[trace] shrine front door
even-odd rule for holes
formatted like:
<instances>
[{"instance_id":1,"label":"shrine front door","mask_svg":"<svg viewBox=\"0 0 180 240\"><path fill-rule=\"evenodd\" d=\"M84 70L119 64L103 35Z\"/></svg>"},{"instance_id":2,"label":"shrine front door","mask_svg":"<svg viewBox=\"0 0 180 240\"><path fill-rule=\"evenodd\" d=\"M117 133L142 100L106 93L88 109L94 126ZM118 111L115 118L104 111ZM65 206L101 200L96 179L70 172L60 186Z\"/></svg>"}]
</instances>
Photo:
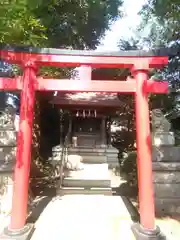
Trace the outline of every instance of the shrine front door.
<instances>
[{"instance_id":1,"label":"shrine front door","mask_svg":"<svg viewBox=\"0 0 180 240\"><path fill-rule=\"evenodd\" d=\"M94 148L95 147L101 143L101 119L95 118L85 118L77 117L73 119L73 136L76 137L77 141L77 146L84 147L90 147Z\"/></svg>"}]
</instances>

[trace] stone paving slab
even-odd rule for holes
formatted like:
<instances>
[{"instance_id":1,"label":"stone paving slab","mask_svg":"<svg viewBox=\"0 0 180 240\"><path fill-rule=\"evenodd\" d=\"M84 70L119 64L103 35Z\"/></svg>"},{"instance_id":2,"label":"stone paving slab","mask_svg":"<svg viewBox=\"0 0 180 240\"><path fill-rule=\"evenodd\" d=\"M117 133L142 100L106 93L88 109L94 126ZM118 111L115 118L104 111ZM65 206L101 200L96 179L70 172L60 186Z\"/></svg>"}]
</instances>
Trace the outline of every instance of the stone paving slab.
<instances>
[{"instance_id":1,"label":"stone paving slab","mask_svg":"<svg viewBox=\"0 0 180 240\"><path fill-rule=\"evenodd\" d=\"M132 222L131 217L124 204L121 197L111 196L88 196L76 195L70 196L63 196L60 200L60 198L50 202L49 204L41 215L35 226L36 228L31 240L50 240L48 239L58 240L63 237L67 240L88 240L92 239L115 240L124 239L133 240L134 237L131 231L131 226Z\"/></svg>"},{"instance_id":2,"label":"stone paving slab","mask_svg":"<svg viewBox=\"0 0 180 240\"><path fill-rule=\"evenodd\" d=\"M69 171L69 178L78 179L91 179L93 180L110 179L109 173L108 170L108 164L83 164L83 168L82 170L74 171Z\"/></svg>"},{"instance_id":3,"label":"stone paving slab","mask_svg":"<svg viewBox=\"0 0 180 240\"><path fill-rule=\"evenodd\" d=\"M160 228L163 233L167 238L167 240L179 240L180 238L180 218L178 219L174 219L167 217L166 218L156 219L156 223Z\"/></svg>"},{"instance_id":4,"label":"stone paving slab","mask_svg":"<svg viewBox=\"0 0 180 240\"><path fill-rule=\"evenodd\" d=\"M126 207L123 207L123 202L121 197L117 197L113 196L113 200L105 200L103 206L99 212L97 210L101 204L103 196L98 196L99 200L97 201L96 205L94 205L95 200L92 196L87 202L92 202L83 216L83 212L86 206L82 207L83 208L79 211L80 204L82 206L82 201L78 200L78 195L75 198L64 196L64 200L52 200L47 206L36 223L35 226L36 229L33 236L32 236L31 240L46 240L53 239L58 240L65 234L66 239L74 240L76 238L74 236L80 240L87 234L86 239L87 239L91 231L91 237L99 240L104 239L111 240L122 239L133 240L134 238L130 229L132 222L129 214ZM168 240L180 240L180 218L176 219L166 217L166 218L157 219L156 224L160 227L162 231L166 236ZM6 217L3 221L4 216L0 214L0 228L1 232L3 228L9 224L10 216ZM102 217L97 217L102 210L107 211L107 215L102 213ZM67 214L63 222L61 219L66 212L67 208L68 208ZM72 210L76 213L75 217L69 220L73 214ZM111 206L107 206L105 205L111 202ZM70 235L69 231L71 231L74 235ZM105 238L111 234L111 238ZM118 203L119 208L115 209ZM93 206L97 206L93 210L92 212ZM98 231L96 226L99 226ZM64 202L66 198L66 205ZM74 206L72 203L75 201ZM52 198L49 198L48 202ZM70 204L73 207L69 207ZM79 237L80 233L82 237ZM106 232L106 227L108 229ZM85 226L84 228L81 226ZM109 231L109 235L107 234Z\"/></svg>"}]
</instances>

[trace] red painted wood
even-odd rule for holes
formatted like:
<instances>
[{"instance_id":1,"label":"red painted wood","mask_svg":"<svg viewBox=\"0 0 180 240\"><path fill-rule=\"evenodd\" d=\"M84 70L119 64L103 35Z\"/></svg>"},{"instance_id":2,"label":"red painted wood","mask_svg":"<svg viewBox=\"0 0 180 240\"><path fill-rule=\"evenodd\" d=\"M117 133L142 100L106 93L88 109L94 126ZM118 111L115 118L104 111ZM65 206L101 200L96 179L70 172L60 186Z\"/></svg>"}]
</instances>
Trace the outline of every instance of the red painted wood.
<instances>
[{"instance_id":1,"label":"red painted wood","mask_svg":"<svg viewBox=\"0 0 180 240\"><path fill-rule=\"evenodd\" d=\"M20 118L20 124L18 134L17 148L16 157L16 165L14 171L14 181L13 196L11 218L10 226L9 228L14 231L18 230L23 229L26 221L27 213L28 192L30 167L31 155L32 130L33 115L34 109L35 94L34 87L34 82L36 78L36 73L35 69L30 66L26 66L24 71L23 84L23 88L21 92Z\"/></svg>"},{"instance_id":2,"label":"red painted wood","mask_svg":"<svg viewBox=\"0 0 180 240\"><path fill-rule=\"evenodd\" d=\"M9 91L18 90L22 90L22 85L23 85L22 81L22 77L18 77L16 78L0 78L0 89L2 90Z\"/></svg>"},{"instance_id":3,"label":"red painted wood","mask_svg":"<svg viewBox=\"0 0 180 240\"><path fill-rule=\"evenodd\" d=\"M86 66L81 66L79 69L79 79L82 81L91 81L92 77L92 68L89 66L88 66L84 65Z\"/></svg>"},{"instance_id":4,"label":"red painted wood","mask_svg":"<svg viewBox=\"0 0 180 240\"><path fill-rule=\"evenodd\" d=\"M152 173L152 156L151 149L150 124L149 115L148 96L144 88L146 84L148 77L148 73L144 71L136 71L134 75L136 80L137 87L135 95L136 120L136 131L137 151L137 155L138 177L139 201L140 221L141 225L146 229L155 229L155 216L153 188Z\"/></svg>"},{"instance_id":5,"label":"red painted wood","mask_svg":"<svg viewBox=\"0 0 180 240\"><path fill-rule=\"evenodd\" d=\"M146 82L146 87L145 91L149 93L159 94L168 93L168 82L158 82L154 80L154 81L149 80L149 81Z\"/></svg>"},{"instance_id":6,"label":"red painted wood","mask_svg":"<svg viewBox=\"0 0 180 240\"><path fill-rule=\"evenodd\" d=\"M120 92L125 93L131 93L135 92L136 88L136 84L134 80L122 81L105 81L101 80L85 81L76 80L62 79L48 79L46 78L44 79L40 77L36 79L35 88L35 90L40 91L56 91L79 92L112 92L116 93ZM23 78L20 77L16 78L0 78L0 89L7 90L7 91L14 90L21 90L22 88L22 79ZM168 93L168 82L147 81L147 83L145 87L145 90L150 93Z\"/></svg>"},{"instance_id":7,"label":"red painted wood","mask_svg":"<svg viewBox=\"0 0 180 240\"><path fill-rule=\"evenodd\" d=\"M53 79L38 79L36 86L36 90L43 91L53 91L58 90L56 91L73 92L110 92L114 93L118 92L129 93L135 92L135 85L136 87L135 81L129 82L124 82L116 81L118 82L110 81L104 81L102 85L102 81L87 81L73 80L63 79L59 80Z\"/></svg>"},{"instance_id":8,"label":"red painted wood","mask_svg":"<svg viewBox=\"0 0 180 240\"><path fill-rule=\"evenodd\" d=\"M92 80L99 80L106 81L111 79L112 80L125 81L127 77L128 76L114 76L110 74L99 74L95 72L92 72Z\"/></svg>"},{"instance_id":9,"label":"red painted wood","mask_svg":"<svg viewBox=\"0 0 180 240\"><path fill-rule=\"evenodd\" d=\"M100 56L92 56L58 55L49 54L21 53L13 52L5 50L1 50L0 52L1 58L2 60L7 61L11 63L21 64L27 61L31 61L36 63L41 66L59 66L63 67L67 66L72 67L78 67L82 65L88 65L94 67L117 68L130 68L138 62L139 64L139 60L145 61L149 63L150 68L154 67L159 68L168 63L168 57L122 57Z\"/></svg>"}]
</instances>

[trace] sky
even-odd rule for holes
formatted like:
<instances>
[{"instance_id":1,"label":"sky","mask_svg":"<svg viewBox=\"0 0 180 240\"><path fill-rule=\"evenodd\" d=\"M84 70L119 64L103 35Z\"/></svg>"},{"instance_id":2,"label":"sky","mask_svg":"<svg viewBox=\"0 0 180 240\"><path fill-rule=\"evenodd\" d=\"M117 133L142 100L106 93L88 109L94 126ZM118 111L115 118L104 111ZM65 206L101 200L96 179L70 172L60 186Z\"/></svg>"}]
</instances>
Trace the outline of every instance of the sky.
<instances>
[{"instance_id":1,"label":"sky","mask_svg":"<svg viewBox=\"0 0 180 240\"><path fill-rule=\"evenodd\" d=\"M122 18L113 23L109 31L106 32L104 39L102 39L101 44L97 47L97 51L110 50L118 50L117 45L118 40L122 38L128 39L129 38L134 35L134 31L140 22L141 19L139 15L138 17L138 12L140 11L142 6L146 1L147 0L124 0L124 3L122 8L121 8L124 13L125 13L125 17Z\"/></svg>"}]
</instances>

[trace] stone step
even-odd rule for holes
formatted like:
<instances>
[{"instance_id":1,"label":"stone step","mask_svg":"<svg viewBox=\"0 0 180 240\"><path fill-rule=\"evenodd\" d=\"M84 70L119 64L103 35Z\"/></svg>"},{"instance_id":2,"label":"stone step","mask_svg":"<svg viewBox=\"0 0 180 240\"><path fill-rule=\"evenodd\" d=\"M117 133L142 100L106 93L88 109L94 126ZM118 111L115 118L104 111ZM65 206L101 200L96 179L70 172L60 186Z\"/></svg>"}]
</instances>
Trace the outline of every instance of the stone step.
<instances>
[{"instance_id":1,"label":"stone step","mask_svg":"<svg viewBox=\"0 0 180 240\"><path fill-rule=\"evenodd\" d=\"M89 179L79 179L65 178L63 181L63 186L66 187L110 187L111 185L111 181L106 179L97 180Z\"/></svg>"},{"instance_id":2,"label":"stone step","mask_svg":"<svg viewBox=\"0 0 180 240\"><path fill-rule=\"evenodd\" d=\"M67 149L70 151L68 152L77 153L84 153L88 155L89 154L95 154L99 155L97 154L101 155L106 153L106 148L92 148L82 147L78 147L76 148L71 148Z\"/></svg>"},{"instance_id":3,"label":"stone step","mask_svg":"<svg viewBox=\"0 0 180 240\"><path fill-rule=\"evenodd\" d=\"M97 156L99 155L95 156L85 155L79 154L82 156L84 164L85 163L107 163L107 157L105 156Z\"/></svg>"},{"instance_id":4,"label":"stone step","mask_svg":"<svg viewBox=\"0 0 180 240\"><path fill-rule=\"evenodd\" d=\"M107 161L109 168L110 169L119 168L120 165L117 158L116 160L112 161Z\"/></svg>"},{"instance_id":5,"label":"stone step","mask_svg":"<svg viewBox=\"0 0 180 240\"><path fill-rule=\"evenodd\" d=\"M67 171L65 175L65 176L70 177L77 179L94 179L92 180L99 179L109 179L108 163L93 164L89 164L85 163L83 164L83 168L82 170L72 171Z\"/></svg>"},{"instance_id":6,"label":"stone step","mask_svg":"<svg viewBox=\"0 0 180 240\"><path fill-rule=\"evenodd\" d=\"M84 164L84 169L76 171L69 171L68 174L66 172L65 176L66 176L63 180L63 186L66 187L110 187L111 185L110 175L108 169L108 164L104 164Z\"/></svg>"},{"instance_id":7,"label":"stone step","mask_svg":"<svg viewBox=\"0 0 180 240\"><path fill-rule=\"evenodd\" d=\"M84 150L80 151L73 151L69 150L68 153L71 154L75 154L87 156L105 156L106 154L106 152L94 152L93 149L89 149L88 153L87 151L82 151Z\"/></svg>"},{"instance_id":8,"label":"stone step","mask_svg":"<svg viewBox=\"0 0 180 240\"><path fill-rule=\"evenodd\" d=\"M89 189L73 187L64 187L58 190L57 191L57 195L62 195L60 196L67 195L108 195L108 196L112 195L112 189L110 188L89 188Z\"/></svg>"}]
</instances>

